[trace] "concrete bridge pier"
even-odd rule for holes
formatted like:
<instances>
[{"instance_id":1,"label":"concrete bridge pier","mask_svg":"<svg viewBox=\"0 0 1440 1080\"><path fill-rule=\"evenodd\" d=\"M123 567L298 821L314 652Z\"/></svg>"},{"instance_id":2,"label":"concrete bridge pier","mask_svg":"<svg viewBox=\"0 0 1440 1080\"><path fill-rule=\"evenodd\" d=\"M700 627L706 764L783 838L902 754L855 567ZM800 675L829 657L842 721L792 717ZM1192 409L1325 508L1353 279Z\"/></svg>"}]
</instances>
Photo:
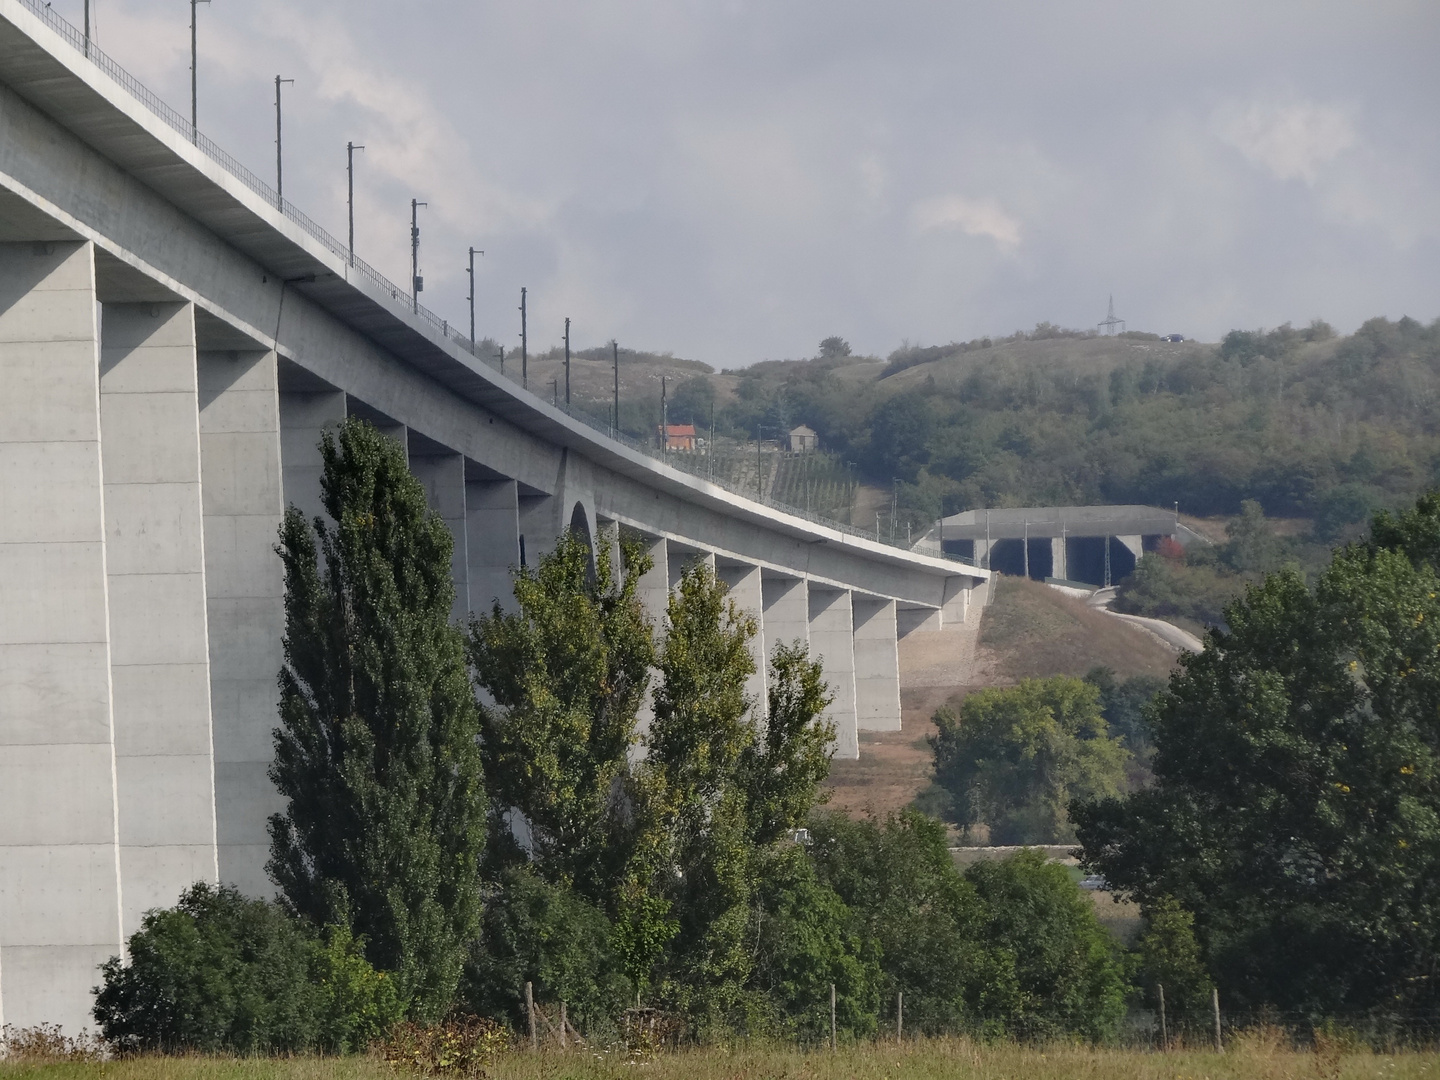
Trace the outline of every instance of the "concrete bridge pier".
<instances>
[{"instance_id":1,"label":"concrete bridge pier","mask_svg":"<svg viewBox=\"0 0 1440 1080\"><path fill-rule=\"evenodd\" d=\"M324 431L334 432L347 419L347 398L343 391L332 389L287 390L282 387L279 397L282 475L285 504L296 506L308 521L325 514L322 503L321 480L324 469L319 446Z\"/></svg>"},{"instance_id":2,"label":"concrete bridge pier","mask_svg":"<svg viewBox=\"0 0 1440 1080\"><path fill-rule=\"evenodd\" d=\"M853 612L850 592L810 586L808 600L810 653L823 662L825 679L834 698L828 713L836 728L836 758L857 759L859 754L856 700L856 668Z\"/></svg>"},{"instance_id":3,"label":"concrete bridge pier","mask_svg":"<svg viewBox=\"0 0 1440 1080\"><path fill-rule=\"evenodd\" d=\"M748 681L746 691L757 703L758 713L762 717L768 713L768 656L764 623L764 606L761 568L755 565L717 560L716 575L727 585L738 608L752 617L756 625L756 634L752 641L751 650L756 669Z\"/></svg>"},{"instance_id":4,"label":"concrete bridge pier","mask_svg":"<svg viewBox=\"0 0 1440 1080\"><path fill-rule=\"evenodd\" d=\"M194 310L189 303L106 303L103 307L100 361L101 442L106 530L106 583L111 631L111 671L122 880L129 883L122 896L123 932L134 934L146 909L171 905L192 882L218 880L206 586L201 493L201 457Z\"/></svg>"},{"instance_id":5,"label":"concrete bridge pier","mask_svg":"<svg viewBox=\"0 0 1440 1080\"><path fill-rule=\"evenodd\" d=\"M276 676L283 662L284 590L282 567L273 552L284 508L277 358L273 350L212 350L198 352L201 494L203 509L207 628L210 644L210 678L216 826L219 879L257 897L274 891L264 870L269 848L264 823L284 806L268 780L267 771L273 756L272 730L276 723Z\"/></svg>"},{"instance_id":6,"label":"concrete bridge pier","mask_svg":"<svg viewBox=\"0 0 1440 1080\"><path fill-rule=\"evenodd\" d=\"M0 605L0 968L4 981L4 1023L23 1027L51 1021L72 1032L91 1024L88 1009L97 966L122 950L120 862L102 478L100 396L93 246L89 242L0 243L0 574L6 601Z\"/></svg>"},{"instance_id":7,"label":"concrete bridge pier","mask_svg":"<svg viewBox=\"0 0 1440 1080\"><path fill-rule=\"evenodd\" d=\"M1064 580L1068 578L1067 542L1063 535L1050 538L1051 560L1051 577Z\"/></svg>"},{"instance_id":8,"label":"concrete bridge pier","mask_svg":"<svg viewBox=\"0 0 1440 1080\"><path fill-rule=\"evenodd\" d=\"M512 479L490 479L479 476L466 479L465 489L467 581L470 609L475 612L488 614L497 601L502 610L513 611L515 607L511 570L519 564L519 506L517 482Z\"/></svg>"},{"instance_id":9,"label":"concrete bridge pier","mask_svg":"<svg viewBox=\"0 0 1440 1080\"><path fill-rule=\"evenodd\" d=\"M852 595L857 729L861 731L901 731L901 714L896 601L856 593Z\"/></svg>"},{"instance_id":10,"label":"concrete bridge pier","mask_svg":"<svg viewBox=\"0 0 1440 1080\"><path fill-rule=\"evenodd\" d=\"M452 620L463 623L470 611L469 588L469 561L467 539L468 518L466 500L465 461L463 455L432 445L422 447L421 452L411 451L409 467L425 489L429 508L443 520L452 537L452 577L455 593L452 608Z\"/></svg>"}]
</instances>

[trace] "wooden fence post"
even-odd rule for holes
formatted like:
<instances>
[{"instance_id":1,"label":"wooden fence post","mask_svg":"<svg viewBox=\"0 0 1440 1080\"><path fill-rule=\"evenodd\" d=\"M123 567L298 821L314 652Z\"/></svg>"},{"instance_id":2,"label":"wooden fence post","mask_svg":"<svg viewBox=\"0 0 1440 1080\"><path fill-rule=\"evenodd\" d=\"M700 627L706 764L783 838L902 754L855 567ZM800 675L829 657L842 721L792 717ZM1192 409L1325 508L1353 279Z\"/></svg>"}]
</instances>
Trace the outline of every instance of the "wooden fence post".
<instances>
[{"instance_id":1,"label":"wooden fence post","mask_svg":"<svg viewBox=\"0 0 1440 1080\"><path fill-rule=\"evenodd\" d=\"M897 991L897 1044L903 1040L903 991Z\"/></svg>"},{"instance_id":2,"label":"wooden fence post","mask_svg":"<svg viewBox=\"0 0 1440 1080\"><path fill-rule=\"evenodd\" d=\"M561 1049L567 1048L567 1036L566 1032L567 1018L567 1011L566 1002L562 1000L560 1004L560 1015L559 1038Z\"/></svg>"},{"instance_id":3,"label":"wooden fence post","mask_svg":"<svg viewBox=\"0 0 1440 1080\"><path fill-rule=\"evenodd\" d=\"M836 1005L836 994L835 983L830 983L830 1017L831 1043L832 1051L836 1050L838 1045L837 1040Z\"/></svg>"},{"instance_id":4,"label":"wooden fence post","mask_svg":"<svg viewBox=\"0 0 1440 1080\"><path fill-rule=\"evenodd\" d=\"M1220 1006L1218 988L1212 988L1212 1000L1215 1048L1217 1053L1223 1053Z\"/></svg>"},{"instance_id":5,"label":"wooden fence post","mask_svg":"<svg viewBox=\"0 0 1440 1080\"><path fill-rule=\"evenodd\" d=\"M1164 993L1163 984L1157 984L1157 989L1159 1009L1159 1016L1161 1035L1161 1050L1168 1050L1168 1034Z\"/></svg>"},{"instance_id":6,"label":"wooden fence post","mask_svg":"<svg viewBox=\"0 0 1440 1080\"><path fill-rule=\"evenodd\" d=\"M538 1039L532 983L528 980L525 985L525 995L529 1035L532 1050L538 1049Z\"/></svg>"}]
</instances>

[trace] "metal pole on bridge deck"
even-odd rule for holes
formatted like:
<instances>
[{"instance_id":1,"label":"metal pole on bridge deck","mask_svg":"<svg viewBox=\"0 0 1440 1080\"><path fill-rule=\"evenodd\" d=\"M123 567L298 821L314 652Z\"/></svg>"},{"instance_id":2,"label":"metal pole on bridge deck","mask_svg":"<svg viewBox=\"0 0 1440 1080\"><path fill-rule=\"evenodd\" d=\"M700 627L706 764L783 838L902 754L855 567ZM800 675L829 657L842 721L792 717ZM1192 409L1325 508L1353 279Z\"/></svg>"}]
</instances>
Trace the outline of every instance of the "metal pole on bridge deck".
<instances>
[{"instance_id":1,"label":"metal pole on bridge deck","mask_svg":"<svg viewBox=\"0 0 1440 1080\"><path fill-rule=\"evenodd\" d=\"M617 437L619 432L619 387L618 364L618 342L612 338L612 349L614 380L613 414L612 437Z\"/></svg>"},{"instance_id":2,"label":"metal pole on bridge deck","mask_svg":"<svg viewBox=\"0 0 1440 1080\"><path fill-rule=\"evenodd\" d=\"M565 353L564 379L565 383L565 400L568 408L571 402L571 387L570 378L571 366L570 343L570 317L565 318L565 337L564 341Z\"/></svg>"},{"instance_id":3,"label":"metal pole on bridge deck","mask_svg":"<svg viewBox=\"0 0 1440 1080\"><path fill-rule=\"evenodd\" d=\"M277 168L277 183L276 187L277 207L283 214L283 176L281 91L282 83L294 84L295 79L283 79L278 73L275 78L276 140Z\"/></svg>"},{"instance_id":4,"label":"metal pole on bridge deck","mask_svg":"<svg viewBox=\"0 0 1440 1080\"><path fill-rule=\"evenodd\" d=\"M196 16L198 3L209 3L211 0L190 0L191 16L191 97L192 111L191 115L192 129L192 142L198 142L198 105L197 20Z\"/></svg>"},{"instance_id":5,"label":"metal pole on bridge deck","mask_svg":"<svg viewBox=\"0 0 1440 1080\"><path fill-rule=\"evenodd\" d=\"M527 289L522 286L520 307L521 319L522 371L522 386L528 389L528 354L527 301Z\"/></svg>"},{"instance_id":6,"label":"metal pole on bridge deck","mask_svg":"<svg viewBox=\"0 0 1440 1080\"><path fill-rule=\"evenodd\" d=\"M418 264L419 233L418 224L418 207L429 205L412 198L412 216L411 239L412 261L412 310L418 314L418 293L423 290L423 279L420 275Z\"/></svg>"},{"instance_id":7,"label":"metal pole on bridge deck","mask_svg":"<svg viewBox=\"0 0 1440 1080\"><path fill-rule=\"evenodd\" d=\"M484 251L472 247L468 248L469 254L468 268L469 284L469 294L468 298L470 325L470 344L473 355L475 347L475 275L474 258L477 253L483 256Z\"/></svg>"},{"instance_id":8,"label":"metal pole on bridge deck","mask_svg":"<svg viewBox=\"0 0 1440 1080\"><path fill-rule=\"evenodd\" d=\"M355 150L364 150L364 145L347 142L347 203L348 225L348 260L350 265L354 266L354 170L353 155Z\"/></svg>"}]
</instances>

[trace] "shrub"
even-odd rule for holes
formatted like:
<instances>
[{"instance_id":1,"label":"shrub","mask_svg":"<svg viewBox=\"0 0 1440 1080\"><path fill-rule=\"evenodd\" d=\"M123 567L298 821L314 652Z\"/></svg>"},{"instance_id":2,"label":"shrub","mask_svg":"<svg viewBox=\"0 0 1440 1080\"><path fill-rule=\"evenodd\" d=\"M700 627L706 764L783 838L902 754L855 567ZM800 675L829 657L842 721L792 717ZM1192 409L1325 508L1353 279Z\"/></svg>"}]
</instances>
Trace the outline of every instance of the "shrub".
<instances>
[{"instance_id":1,"label":"shrub","mask_svg":"<svg viewBox=\"0 0 1440 1080\"><path fill-rule=\"evenodd\" d=\"M567 1002L570 1017L591 1024L620 1012L633 993L629 980L622 974L612 946L613 928L603 912L565 885L546 882L528 865L506 868L486 905L482 921L482 946L477 949L468 968L464 990L468 1006L480 1015L506 1018L514 1025L524 1027L524 984L531 981L536 1001Z\"/></svg>"},{"instance_id":2,"label":"shrub","mask_svg":"<svg viewBox=\"0 0 1440 1080\"><path fill-rule=\"evenodd\" d=\"M818 1041L829 1037L829 986L835 985L837 1025L840 1032L863 1038L875 1033L880 975L875 948L858 933L854 915L832 888L820 881L802 847L791 845L772 850L761 869L757 900L753 985L770 1003L778 1018L776 1027L803 1040Z\"/></svg>"},{"instance_id":3,"label":"shrub","mask_svg":"<svg viewBox=\"0 0 1440 1080\"><path fill-rule=\"evenodd\" d=\"M1097 919L1091 900L1078 890L1064 866L1048 861L1041 850L1023 850L1005 859L976 861L964 874L983 904L984 918L978 932L989 950L1008 961L1005 986L997 986L985 1012L1003 1021L1009 1032L1031 1038L1051 1037L1072 1033L1099 1040L1113 1036L1125 1014L1128 989L1122 955L1115 941Z\"/></svg>"},{"instance_id":4,"label":"shrub","mask_svg":"<svg viewBox=\"0 0 1440 1080\"><path fill-rule=\"evenodd\" d=\"M129 943L130 963L113 956L103 967L103 985L97 988L94 1015L106 1040L123 1053L146 1050L241 1053L359 1050L401 1016L404 1006L390 977L370 967L347 929L333 928L323 938L273 903L245 898L236 889L199 883L188 889L174 908L149 911Z\"/></svg>"},{"instance_id":5,"label":"shrub","mask_svg":"<svg viewBox=\"0 0 1440 1080\"><path fill-rule=\"evenodd\" d=\"M388 1064L397 1069L429 1076L486 1076L485 1067L497 1053L510 1048L510 1031L494 1021L475 1017L457 1017L432 1026L408 1022L395 1025L377 1048L379 1056Z\"/></svg>"}]
</instances>

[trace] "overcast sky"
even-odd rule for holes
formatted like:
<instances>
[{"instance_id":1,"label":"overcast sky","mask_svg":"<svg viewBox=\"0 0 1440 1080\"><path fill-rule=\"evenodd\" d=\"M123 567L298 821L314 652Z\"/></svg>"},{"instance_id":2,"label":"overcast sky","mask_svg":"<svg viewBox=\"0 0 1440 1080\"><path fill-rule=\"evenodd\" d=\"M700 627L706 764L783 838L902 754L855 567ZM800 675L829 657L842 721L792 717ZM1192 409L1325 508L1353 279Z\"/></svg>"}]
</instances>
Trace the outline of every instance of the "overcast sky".
<instances>
[{"instance_id":1,"label":"overcast sky","mask_svg":"<svg viewBox=\"0 0 1440 1080\"><path fill-rule=\"evenodd\" d=\"M420 197L425 304L458 323L466 319L465 247L480 247L480 331L518 345L518 290L529 287L532 344L557 343L568 314L577 346L618 340L727 367L812 354L820 337L839 333L861 351L884 355L903 342L934 344L1031 327L1040 320L1093 328L1111 295L1130 328L1216 338L1226 330L1324 318L1347 331L1371 315L1440 316L1440 2L933 2L816 0L620 2L445 0L216 0L200 7L200 128L263 177L274 177L274 75L285 75L286 195L340 238L345 232L345 141L357 141L357 251L399 283L407 279L409 198ZM94 0L99 45L180 111L188 111L189 5L183 0ZM83 0L53 0L77 24Z\"/></svg>"}]
</instances>

